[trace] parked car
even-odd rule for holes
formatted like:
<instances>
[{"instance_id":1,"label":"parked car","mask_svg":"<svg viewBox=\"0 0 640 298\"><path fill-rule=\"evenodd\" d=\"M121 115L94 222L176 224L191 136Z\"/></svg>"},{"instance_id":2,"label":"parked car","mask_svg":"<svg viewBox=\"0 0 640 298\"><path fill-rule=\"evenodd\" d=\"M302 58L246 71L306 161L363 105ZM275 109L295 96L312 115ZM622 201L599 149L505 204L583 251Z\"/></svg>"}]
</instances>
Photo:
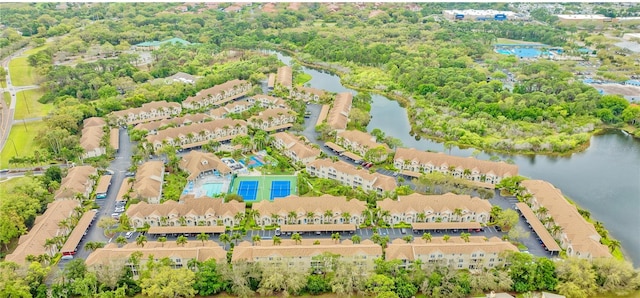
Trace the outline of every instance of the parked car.
<instances>
[{"instance_id":1,"label":"parked car","mask_svg":"<svg viewBox=\"0 0 640 298\"><path fill-rule=\"evenodd\" d=\"M280 228L276 228L275 232L275 236L280 236L281 235L281 231Z\"/></svg>"},{"instance_id":2,"label":"parked car","mask_svg":"<svg viewBox=\"0 0 640 298\"><path fill-rule=\"evenodd\" d=\"M132 231L130 231L125 234L125 238L130 239L132 236L134 232Z\"/></svg>"}]
</instances>

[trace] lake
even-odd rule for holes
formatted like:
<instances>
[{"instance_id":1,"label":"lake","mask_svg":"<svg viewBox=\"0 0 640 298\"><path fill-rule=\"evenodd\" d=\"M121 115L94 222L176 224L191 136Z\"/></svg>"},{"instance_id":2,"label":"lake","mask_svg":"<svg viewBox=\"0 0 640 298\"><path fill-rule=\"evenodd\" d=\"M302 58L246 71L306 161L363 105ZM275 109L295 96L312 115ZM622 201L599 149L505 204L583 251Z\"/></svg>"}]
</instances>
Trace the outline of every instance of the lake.
<instances>
[{"instance_id":1,"label":"lake","mask_svg":"<svg viewBox=\"0 0 640 298\"><path fill-rule=\"evenodd\" d=\"M613 130L604 134L592 137L590 147L585 151L566 157L555 157L543 155L530 156L495 154L504 159L510 158L519 166L520 174L533 179L546 180L562 190L563 194L570 198L583 208L591 212L592 218L603 223L613 237L620 241L625 252L637 268L640 264L640 141L619 130ZM409 134L411 129L406 111L399 103L379 94L372 94L371 121L367 127L368 132L377 127L387 135L400 139L405 147L442 152L453 155L466 157L471 156L476 149L462 149L455 146L445 152L444 144L426 139L417 140ZM342 85L338 76L319 70L303 67L303 71L312 76L309 86L334 92L357 92ZM290 64L292 58L273 51L283 63ZM482 151L476 158L488 160L491 155Z\"/></svg>"}]
</instances>

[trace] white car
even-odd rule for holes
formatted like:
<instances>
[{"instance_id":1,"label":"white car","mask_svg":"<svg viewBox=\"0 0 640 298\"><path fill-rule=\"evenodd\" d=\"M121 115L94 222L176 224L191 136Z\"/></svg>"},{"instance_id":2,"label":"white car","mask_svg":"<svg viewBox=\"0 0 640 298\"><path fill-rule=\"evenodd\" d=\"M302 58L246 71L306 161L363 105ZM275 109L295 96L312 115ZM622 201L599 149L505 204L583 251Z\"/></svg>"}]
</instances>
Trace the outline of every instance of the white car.
<instances>
[{"instance_id":1,"label":"white car","mask_svg":"<svg viewBox=\"0 0 640 298\"><path fill-rule=\"evenodd\" d=\"M130 231L125 234L125 238L130 239L132 236L134 232L132 231Z\"/></svg>"}]
</instances>

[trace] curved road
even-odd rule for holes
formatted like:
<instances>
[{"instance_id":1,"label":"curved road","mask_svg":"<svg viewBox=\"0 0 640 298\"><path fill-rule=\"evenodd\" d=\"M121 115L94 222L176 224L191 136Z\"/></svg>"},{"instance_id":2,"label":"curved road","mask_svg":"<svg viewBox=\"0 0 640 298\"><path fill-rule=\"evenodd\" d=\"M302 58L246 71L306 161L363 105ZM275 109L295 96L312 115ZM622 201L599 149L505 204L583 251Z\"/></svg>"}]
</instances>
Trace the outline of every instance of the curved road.
<instances>
[{"instance_id":1,"label":"curved road","mask_svg":"<svg viewBox=\"0 0 640 298\"><path fill-rule=\"evenodd\" d=\"M9 68L9 63L12 59L17 57L30 48L31 47L26 47L21 49L2 60L1 64L5 69L7 74L6 77L6 88L2 88L2 93L9 91L11 98L11 102L8 109L3 101L2 106L2 114L0 126L0 152L2 151L6 143L12 126L14 122L14 117L17 100L16 96L17 92L26 90L39 88L39 86L13 86L11 79ZM6 165L2 165L3 168Z\"/></svg>"}]
</instances>

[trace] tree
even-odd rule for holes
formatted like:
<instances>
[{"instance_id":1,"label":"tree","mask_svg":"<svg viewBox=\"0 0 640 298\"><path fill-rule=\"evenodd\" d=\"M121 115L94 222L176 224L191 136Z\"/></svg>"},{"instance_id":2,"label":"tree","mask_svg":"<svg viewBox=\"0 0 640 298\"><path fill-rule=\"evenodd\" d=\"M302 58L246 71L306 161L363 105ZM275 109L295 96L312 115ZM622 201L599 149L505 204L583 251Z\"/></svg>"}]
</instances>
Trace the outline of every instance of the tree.
<instances>
[{"instance_id":1,"label":"tree","mask_svg":"<svg viewBox=\"0 0 640 298\"><path fill-rule=\"evenodd\" d=\"M276 293L282 293L284 297L291 295L297 295L305 287L307 279L307 273L290 267L286 268L281 265L277 265L266 265L264 269L263 276L257 291L262 295L268 296L273 295Z\"/></svg>"},{"instance_id":2,"label":"tree","mask_svg":"<svg viewBox=\"0 0 640 298\"><path fill-rule=\"evenodd\" d=\"M519 240L528 238L530 236L530 232L525 230L525 229L520 226L516 226L516 227L509 230L508 235L509 239L516 241L520 241Z\"/></svg>"},{"instance_id":3,"label":"tree","mask_svg":"<svg viewBox=\"0 0 640 298\"><path fill-rule=\"evenodd\" d=\"M557 290L559 294L567 296L568 298L593 296L596 292L597 289L596 274L590 261L586 259L580 259L571 257L557 264L557 273L559 282L557 286Z\"/></svg>"},{"instance_id":4,"label":"tree","mask_svg":"<svg viewBox=\"0 0 640 298\"><path fill-rule=\"evenodd\" d=\"M534 283L537 287L538 290L549 291L554 291L557 285L558 280L556 274L556 267L555 263L551 260L545 257L536 258L536 265Z\"/></svg>"},{"instance_id":5,"label":"tree","mask_svg":"<svg viewBox=\"0 0 640 298\"><path fill-rule=\"evenodd\" d=\"M281 238L278 236L274 236L272 240L273 240L273 245L280 245L281 243Z\"/></svg>"},{"instance_id":6,"label":"tree","mask_svg":"<svg viewBox=\"0 0 640 298\"><path fill-rule=\"evenodd\" d=\"M421 238L427 242L431 242L432 238L432 235L431 234L427 232L428 233L423 233L422 237Z\"/></svg>"},{"instance_id":7,"label":"tree","mask_svg":"<svg viewBox=\"0 0 640 298\"><path fill-rule=\"evenodd\" d=\"M331 291L331 287L330 286L327 278L323 275L311 274L307 276L307 280L305 288L305 291L312 295L317 295Z\"/></svg>"},{"instance_id":8,"label":"tree","mask_svg":"<svg viewBox=\"0 0 640 298\"><path fill-rule=\"evenodd\" d=\"M97 241L96 242L90 241L86 243L85 244L84 248L91 251L94 251L99 248L103 248L104 247L106 243Z\"/></svg>"},{"instance_id":9,"label":"tree","mask_svg":"<svg viewBox=\"0 0 640 298\"><path fill-rule=\"evenodd\" d=\"M252 244L255 245L256 243L260 243L261 242L261 238L259 234L257 234L252 236Z\"/></svg>"},{"instance_id":10,"label":"tree","mask_svg":"<svg viewBox=\"0 0 640 298\"><path fill-rule=\"evenodd\" d=\"M362 267L357 267L342 261L337 261L334 277L329 281L332 291L339 296L346 296L351 295L354 293L363 293L365 289L365 285L367 278L367 274Z\"/></svg>"},{"instance_id":11,"label":"tree","mask_svg":"<svg viewBox=\"0 0 640 298\"><path fill-rule=\"evenodd\" d=\"M619 296L628 295L640 287L640 273L634 269L631 263L629 262L617 260L614 258L597 258L592 261L593 267L595 271L596 275L597 291L602 294L607 293L612 293Z\"/></svg>"},{"instance_id":12,"label":"tree","mask_svg":"<svg viewBox=\"0 0 640 298\"><path fill-rule=\"evenodd\" d=\"M227 244L231 242L231 239L229 235L225 233L222 233L219 237L219 241L223 243L223 246L226 247L226 243Z\"/></svg>"},{"instance_id":13,"label":"tree","mask_svg":"<svg viewBox=\"0 0 640 298\"><path fill-rule=\"evenodd\" d=\"M139 246L144 247L144 246L147 241L147 237L144 235L141 234L137 236L136 241L136 245Z\"/></svg>"},{"instance_id":14,"label":"tree","mask_svg":"<svg viewBox=\"0 0 640 298\"><path fill-rule=\"evenodd\" d=\"M507 232L508 231L517 224L519 217L518 213L515 210L509 209L501 211L496 221L496 224L501 227L503 231Z\"/></svg>"},{"instance_id":15,"label":"tree","mask_svg":"<svg viewBox=\"0 0 640 298\"><path fill-rule=\"evenodd\" d=\"M391 292L395 290L395 283L393 279L385 275L381 274L372 274L366 282L365 288L367 292L376 295L385 292Z\"/></svg>"},{"instance_id":16,"label":"tree","mask_svg":"<svg viewBox=\"0 0 640 298\"><path fill-rule=\"evenodd\" d=\"M334 242L339 242L341 238L341 237L340 233L336 232L337 233L332 233L331 238L332 240L333 238Z\"/></svg>"},{"instance_id":17,"label":"tree","mask_svg":"<svg viewBox=\"0 0 640 298\"><path fill-rule=\"evenodd\" d=\"M104 231L105 236L109 238L113 238L114 232L112 228L117 222L114 218L108 217L102 217L98 222L98 227L102 228Z\"/></svg>"},{"instance_id":18,"label":"tree","mask_svg":"<svg viewBox=\"0 0 640 298\"><path fill-rule=\"evenodd\" d=\"M447 241L450 240L450 236L448 234L444 234L446 235L443 235L443 239L445 242L449 242Z\"/></svg>"},{"instance_id":19,"label":"tree","mask_svg":"<svg viewBox=\"0 0 640 298\"><path fill-rule=\"evenodd\" d=\"M298 233L296 232L291 235L291 240L294 240L296 244L300 244L302 241L302 236Z\"/></svg>"},{"instance_id":20,"label":"tree","mask_svg":"<svg viewBox=\"0 0 640 298\"><path fill-rule=\"evenodd\" d=\"M224 285L222 278L222 276L219 272L217 266L218 266L215 259L211 259L197 264L197 270L195 276L195 281L193 285L194 288L200 296L207 296L214 295L221 292Z\"/></svg>"},{"instance_id":21,"label":"tree","mask_svg":"<svg viewBox=\"0 0 640 298\"><path fill-rule=\"evenodd\" d=\"M184 246L188 242L188 238L186 237L187 236L181 235L176 238L176 244L180 246Z\"/></svg>"},{"instance_id":22,"label":"tree","mask_svg":"<svg viewBox=\"0 0 640 298\"><path fill-rule=\"evenodd\" d=\"M167 237L163 236L159 237L158 237L157 241L162 244L160 245L163 247L165 242L167 241Z\"/></svg>"},{"instance_id":23,"label":"tree","mask_svg":"<svg viewBox=\"0 0 640 298\"><path fill-rule=\"evenodd\" d=\"M412 240L413 242L413 236L411 235L405 235L407 236L403 236L402 239L407 243L411 243Z\"/></svg>"},{"instance_id":24,"label":"tree","mask_svg":"<svg viewBox=\"0 0 640 298\"><path fill-rule=\"evenodd\" d=\"M209 235L203 232L201 233L196 236L196 240L200 240L202 243L204 247L204 243L209 240Z\"/></svg>"},{"instance_id":25,"label":"tree","mask_svg":"<svg viewBox=\"0 0 640 298\"><path fill-rule=\"evenodd\" d=\"M142 294L151 297L164 297L168 298L179 297L192 297L197 293L193 286L195 279L195 273L187 268L173 269L169 266L161 265L159 266L154 266L144 274L142 274L139 283L142 290Z\"/></svg>"},{"instance_id":26,"label":"tree","mask_svg":"<svg viewBox=\"0 0 640 298\"><path fill-rule=\"evenodd\" d=\"M241 234L237 232L236 232L232 234L230 239L234 241L236 246L238 243L238 241L243 239L242 234Z\"/></svg>"},{"instance_id":27,"label":"tree","mask_svg":"<svg viewBox=\"0 0 640 298\"><path fill-rule=\"evenodd\" d=\"M472 234L463 232L460 234L460 238L464 240L465 242L469 242L470 241L470 237L471 235Z\"/></svg>"},{"instance_id":28,"label":"tree","mask_svg":"<svg viewBox=\"0 0 640 298\"><path fill-rule=\"evenodd\" d=\"M32 294L30 292L30 288L23 276L19 275L20 270L19 266L15 263L11 262L0 262L0 296L5 297L32 297Z\"/></svg>"},{"instance_id":29,"label":"tree","mask_svg":"<svg viewBox=\"0 0 640 298\"><path fill-rule=\"evenodd\" d=\"M360 236L358 235L354 235L351 237L351 241L355 244L360 244L361 240L362 240Z\"/></svg>"}]
</instances>

